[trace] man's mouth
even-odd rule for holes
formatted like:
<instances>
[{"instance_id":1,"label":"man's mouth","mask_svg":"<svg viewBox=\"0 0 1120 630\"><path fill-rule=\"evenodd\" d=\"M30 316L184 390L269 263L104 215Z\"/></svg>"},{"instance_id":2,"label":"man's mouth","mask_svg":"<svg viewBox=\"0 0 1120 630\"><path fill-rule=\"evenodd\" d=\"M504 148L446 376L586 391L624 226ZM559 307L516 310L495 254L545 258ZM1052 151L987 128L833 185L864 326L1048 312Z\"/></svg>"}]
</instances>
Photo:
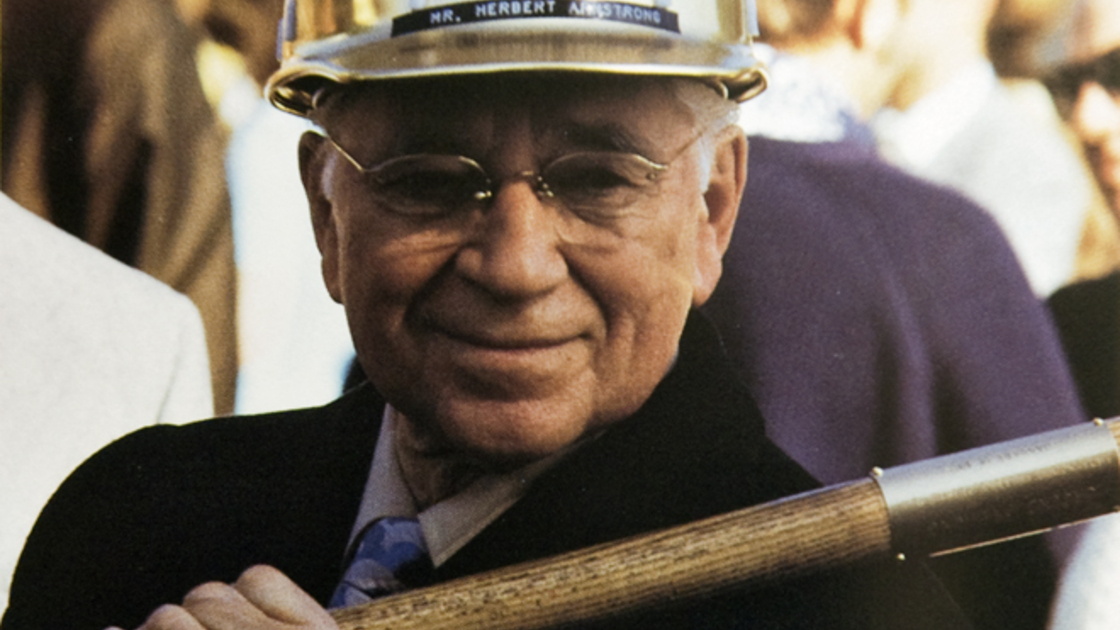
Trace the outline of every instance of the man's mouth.
<instances>
[{"instance_id":1,"label":"man's mouth","mask_svg":"<svg viewBox=\"0 0 1120 630\"><path fill-rule=\"evenodd\" d=\"M428 322L428 331L444 359L464 376L479 383L486 382L503 390L507 388L535 390L541 387L552 388L558 378L571 375L589 360L583 336L578 334L553 334L546 325L507 325L497 322L490 328L464 326L457 321L443 325L439 322Z\"/></svg>"},{"instance_id":2,"label":"man's mouth","mask_svg":"<svg viewBox=\"0 0 1120 630\"><path fill-rule=\"evenodd\" d=\"M562 346L575 340L577 336L565 337L543 337L528 335L504 334L497 334L486 332L475 332L444 328L436 328L438 333L447 337L454 341L483 348L502 351L522 351L543 350Z\"/></svg>"},{"instance_id":3,"label":"man's mouth","mask_svg":"<svg viewBox=\"0 0 1120 630\"><path fill-rule=\"evenodd\" d=\"M546 350L561 347L585 337L580 331L573 330L570 321L558 322L554 324L525 318L515 320L498 317L463 315L424 316L421 321L422 325L431 332L457 343L497 351L523 351Z\"/></svg>"}]
</instances>

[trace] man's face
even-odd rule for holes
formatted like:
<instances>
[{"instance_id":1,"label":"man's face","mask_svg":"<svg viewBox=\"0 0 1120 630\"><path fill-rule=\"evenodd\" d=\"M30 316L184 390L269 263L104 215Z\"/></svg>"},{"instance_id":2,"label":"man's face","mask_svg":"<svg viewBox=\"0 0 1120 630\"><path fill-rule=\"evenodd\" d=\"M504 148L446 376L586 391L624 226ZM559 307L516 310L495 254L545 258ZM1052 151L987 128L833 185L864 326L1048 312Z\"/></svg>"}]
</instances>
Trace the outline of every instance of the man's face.
<instances>
[{"instance_id":1,"label":"man's face","mask_svg":"<svg viewBox=\"0 0 1120 630\"><path fill-rule=\"evenodd\" d=\"M549 454L592 431L634 413L670 368L687 312L713 290L741 188L745 145L738 136L722 138L736 156L713 164L714 188L705 191L697 121L664 82L560 79L479 79L409 83L344 93L327 104L319 121L334 140L366 168L406 154L462 154L481 165L494 183L492 199L431 217L404 214L328 142L305 138L302 155L328 290L345 306L359 358L370 380L421 431L442 448L491 460L519 461ZM531 176L561 156L584 151L633 152L670 167L624 208L609 215L578 213L534 192ZM710 211L710 201L733 196L734 202Z\"/></svg>"},{"instance_id":2,"label":"man's face","mask_svg":"<svg viewBox=\"0 0 1120 630\"><path fill-rule=\"evenodd\" d=\"M1120 75L1120 54L1107 56L1111 52L1120 48L1120 4L1112 0L1091 0L1079 18L1073 39L1072 60L1066 71L1082 78L1075 89L1070 89L1072 99L1066 112L1072 127L1082 142L1099 184L1114 212L1120 212ZM1107 70L1111 58L1111 73ZM1090 67L1098 70L1086 72Z\"/></svg>"}]
</instances>

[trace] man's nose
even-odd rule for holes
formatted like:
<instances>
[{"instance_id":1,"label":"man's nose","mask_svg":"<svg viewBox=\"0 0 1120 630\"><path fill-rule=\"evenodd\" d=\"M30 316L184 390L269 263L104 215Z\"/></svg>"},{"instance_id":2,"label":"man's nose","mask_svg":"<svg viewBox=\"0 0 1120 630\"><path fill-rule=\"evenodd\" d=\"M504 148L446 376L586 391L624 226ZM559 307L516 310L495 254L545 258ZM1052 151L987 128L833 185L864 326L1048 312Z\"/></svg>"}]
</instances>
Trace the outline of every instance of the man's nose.
<instances>
[{"instance_id":1,"label":"man's nose","mask_svg":"<svg viewBox=\"0 0 1120 630\"><path fill-rule=\"evenodd\" d=\"M1087 82L1081 87L1071 115L1071 124L1083 142L1088 145L1100 144L1110 136L1120 135L1120 103L1117 98L1101 85L1094 82Z\"/></svg>"},{"instance_id":2,"label":"man's nose","mask_svg":"<svg viewBox=\"0 0 1120 630\"><path fill-rule=\"evenodd\" d=\"M499 187L467 245L459 253L456 262L458 272L495 296L505 299L528 299L546 293L564 281L568 275L567 262L561 250L563 219L557 211L542 204L529 178L510 178Z\"/></svg>"}]
</instances>

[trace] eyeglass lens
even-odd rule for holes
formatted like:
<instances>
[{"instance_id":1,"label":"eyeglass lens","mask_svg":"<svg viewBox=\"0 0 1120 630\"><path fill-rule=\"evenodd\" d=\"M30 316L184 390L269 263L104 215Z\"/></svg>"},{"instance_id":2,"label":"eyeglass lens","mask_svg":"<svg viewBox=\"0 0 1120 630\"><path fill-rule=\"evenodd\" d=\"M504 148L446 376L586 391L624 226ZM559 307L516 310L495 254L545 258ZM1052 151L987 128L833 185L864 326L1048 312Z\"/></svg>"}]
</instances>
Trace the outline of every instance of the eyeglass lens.
<instances>
[{"instance_id":1,"label":"eyeglass lens","mask_svg":"<svg viewBox=\"0 0 1120 630\"><path fill-rule=\"evenodd\" d=\"M544 167L539 175L532 175L530 179L539 197L587 219L607 219L617 216L637 202L651 187L664 167L635 154L608 152L580 152L563 156ZM495 189L493 182L481 166L469 158L447 155L410 155L393 159L364 172L372 191L391 212L418 217L439 217L477 207L493 196Z\"/></svg>"}]
</instances>

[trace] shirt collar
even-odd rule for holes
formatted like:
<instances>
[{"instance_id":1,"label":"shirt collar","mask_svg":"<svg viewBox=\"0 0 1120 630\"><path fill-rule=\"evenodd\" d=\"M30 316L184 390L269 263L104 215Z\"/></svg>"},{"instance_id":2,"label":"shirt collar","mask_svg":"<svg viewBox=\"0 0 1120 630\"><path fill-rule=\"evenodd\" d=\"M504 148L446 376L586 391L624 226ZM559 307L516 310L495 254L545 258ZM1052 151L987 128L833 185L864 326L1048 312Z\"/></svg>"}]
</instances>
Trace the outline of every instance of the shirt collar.
<instances>
[{"instance_id":1,"label":"shirt collar","mask_svg":"<svg viewBox=\"0 0 1120 630\"><path fill-rule=\"evenodd\" d=\"M755 44L756 55L769 67L770 80L766 92L740 105L740 125L747 134L779 140L802 142L835 142L856 140L862 143L874 143L867 129L860 121L857 109L853 101L839 84L817 71L811 62L801 57L781 52L764 44Z\"/></svg>"},{"instance_id":2,"label":"shirt collar","mask_svg":"<svg viewBox=\"0 0 1120 630\"><path fill-rule=\"evenodd\" d=\"M348 549L354 546L360 533L373 521L390 516L418 518L433 563L437 568L525 495L533 480L574 449L575 445L543 459L508 473L483 475L460 492L420 512L404 480L394 445L399 413L387 403L373 458L356 521L352 530Z\"/></svg>"}]
</instances>

